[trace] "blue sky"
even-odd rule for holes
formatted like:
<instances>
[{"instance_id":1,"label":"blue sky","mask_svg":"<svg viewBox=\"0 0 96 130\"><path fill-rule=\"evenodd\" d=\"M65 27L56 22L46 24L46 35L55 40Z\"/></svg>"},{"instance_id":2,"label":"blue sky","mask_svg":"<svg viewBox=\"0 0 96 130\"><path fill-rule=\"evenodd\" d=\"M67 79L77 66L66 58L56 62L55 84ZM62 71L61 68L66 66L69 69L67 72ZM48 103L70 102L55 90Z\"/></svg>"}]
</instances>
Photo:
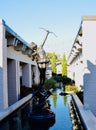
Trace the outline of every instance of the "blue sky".
<instances>
[{"instance_id":1,"label":"blue sky","mask_svg":"<svg viewBox=\"0 0 96 130\"><path fill-rule=\"evenodd\" d=\"M82 16L87 15L96 15L96 0L0 0L0 18L4 19L7 25L10 27L19 35L26 41L29 43L33 41L34 42L39 46L43 41L43 40L45 37L46 33L45 31L40 29L40 27L46 28L46 29L55 33L58 37L56 38L54 35L50 34L49 35L45 45L44 44L44 49L47 51L56 52L60 54L62 54L65 52L68 57L68 55L74 41L80 26L82 18Z\"/></svg>"}]
</instances>

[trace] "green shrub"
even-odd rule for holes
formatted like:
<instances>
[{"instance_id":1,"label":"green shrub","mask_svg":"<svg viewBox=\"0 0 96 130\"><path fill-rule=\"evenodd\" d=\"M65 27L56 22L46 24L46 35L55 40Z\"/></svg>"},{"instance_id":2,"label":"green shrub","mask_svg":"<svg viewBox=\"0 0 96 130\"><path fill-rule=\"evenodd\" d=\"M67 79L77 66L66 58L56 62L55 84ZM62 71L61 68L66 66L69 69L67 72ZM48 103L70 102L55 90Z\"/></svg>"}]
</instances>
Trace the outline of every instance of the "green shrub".
<instances>
[{"instance_id":1,"label":"green shrub","mask_svg":"<svg viewBox=\"0 0 96 130\"><path fill-rule=\"evenodd\" d=\"M69 77L65 76L62 76L62 81L63 85L68 85L72 83L72 81Z\"/></svg>"},{"instance_id":2,"label":"green shrub","mask_svg":"<svg viewBox=\"0 0 96 130\"><path fill-rule=\"evenodd\" d=\"M70 85L74 83L74 81L70 78L66 76L56 75L52 77L58 82L61 82L65 85L69 85L70 83Z\"/></svg>"},{"instance_id":3,"label":"green shrub","mask_svg":"<svg viewBox=\"0 0 96 130\"><path fill-rule=\"evenodd\" d=\"M62 76L55 75L54 77L53 75L53 79L57 82L62 82Z\"/></svg>"},{"instance_id":4,"label":"green shrub","mask_svg":"<svg viewBox=\"0 0 96 130\"><path fill-rule=\"evenodd\" d=\"M45 82L45 89L49 90L50 89L56 89L56 84L57 82L52 78L48 79L46 79Z\"/></svg>"},{"instance_id":5,"label":"green shrub","mask_svg":"<svg viewBox=\"0 0 96 130\"><path fill-rule=\"evenodd\" d=\"M68 91L78 92L79 91L77 86L71 85L66 85L65 87L65 91L69 92Z\"/></svg>"}]
</instances>

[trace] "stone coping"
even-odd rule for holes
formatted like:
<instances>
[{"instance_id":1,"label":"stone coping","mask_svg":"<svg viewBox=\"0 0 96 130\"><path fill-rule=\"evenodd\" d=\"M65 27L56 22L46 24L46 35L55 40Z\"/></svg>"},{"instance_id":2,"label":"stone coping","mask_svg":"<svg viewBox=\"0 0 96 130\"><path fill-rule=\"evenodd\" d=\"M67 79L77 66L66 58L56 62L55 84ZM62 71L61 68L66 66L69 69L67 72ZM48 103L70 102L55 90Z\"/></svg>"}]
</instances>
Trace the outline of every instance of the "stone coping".
<instances>
[{"instance_id":1,"label":"stone coping","mask_svg":"<svg viewBox=\"0 0 96 130\"><path fill-rule=\"evenodd\" d=\"M29 94L29 95L23 98L12 105L2 111L0 111L0 121L1 121L8 116L13 112L23 105L24 104L29 100L32 98L32 94Z\"/></svg>"},{"instance_id":2,"label":"stone coping","mask_svg":"<svg viewBox=\"0 0 96 130\"><path fill-rule=\"evenodd\" d=\"M94 16L90 15L92 16L87 15L89 16L82 16L82 20L85 21L96 21L96 15Z\"/></svg>"},{"instance_id":3,"label":"stone coping","mask_svg":"<svg viewBox=\"0 0 96 130\"><path fill-rule=\"evenodd\" d=\"M89 109L85 109L84 106L79 99L76 94L72 94L72 98L75 104L80 116L85 128L87 129L85 130L96 130L96 118L93 114Z\"/></svg>"}]
</instances>

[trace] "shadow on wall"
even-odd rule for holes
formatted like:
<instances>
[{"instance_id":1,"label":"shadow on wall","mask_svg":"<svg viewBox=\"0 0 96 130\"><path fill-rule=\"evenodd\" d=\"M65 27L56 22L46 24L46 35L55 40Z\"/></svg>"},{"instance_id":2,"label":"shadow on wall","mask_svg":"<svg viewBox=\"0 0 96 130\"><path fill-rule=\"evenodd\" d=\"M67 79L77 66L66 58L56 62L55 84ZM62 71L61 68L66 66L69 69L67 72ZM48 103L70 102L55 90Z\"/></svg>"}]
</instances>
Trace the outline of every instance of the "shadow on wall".
<instances>
[{"instance_id":1,"label":"shadow on wall","mask_svg":"<svg viewBox=\"0 0 96 130\"><path fill-rule=\"evenodd\" d=\"M0 67L0 91L1 93L2 85L3 85L2 82L3 78L2 73L3 75L3 69L4 68Z\"/></svg>"},{"instance_id":2,"label":"shadow on wall","mask_svg":"<svg viewBox=\"0 0 96 130\"><path fill-rule=\"evenodd\" d=\"M96 95L96 65L91 62L88 60L87 63L87 69L86 67L84 73L85 73L83 78L84 80L84 102L86 109L91 109L93 112L93 114L95 110L96 112L96 101L95 103Z\"/></svg>"},{"instance_id":3,"label":"shadow on wall","mask_svg":"<svg viewBox=\"0 0 96 130\"><path fill-rule=\"evenodd\" d=\"M92 81L96 82L96 77L95 79L96 75L96 65L95 65L91 62L88 60L87 63L87 68L85 68L84 80L85 84L88 83L92 82Z\"/></svg>"}]
</instances>

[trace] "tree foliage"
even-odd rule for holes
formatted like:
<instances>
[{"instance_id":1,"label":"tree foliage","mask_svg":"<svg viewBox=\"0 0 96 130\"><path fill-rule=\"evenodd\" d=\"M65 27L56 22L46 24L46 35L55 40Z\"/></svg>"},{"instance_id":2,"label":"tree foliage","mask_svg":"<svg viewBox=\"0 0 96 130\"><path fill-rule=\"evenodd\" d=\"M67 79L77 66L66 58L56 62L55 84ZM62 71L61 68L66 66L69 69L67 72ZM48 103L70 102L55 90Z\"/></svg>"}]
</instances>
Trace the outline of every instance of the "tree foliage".
<instances>
[{"instance_id":1,"label":"tree foliage","mask_svg":"<svg viewBox=\"0 0 96 130\"><path fill-rule=\"evenodd\" d=\"M61 63L60 55L53 52L46 52L47 57L50 59L50 62L53 56L53 53L55 54L55 57L56 57L56 64ZM51 63L51 62L50 63Z\"/></svg>"},{"instance_id":2,"label":"tree foliage","mask_svg":"<svg viewBox=\"0 0 96 130\"><path fill-rule=\"evenodd\" d=\"M56 83L57 83L53 77L49 78L51 79L46 79L45 82L44 86L45 84L45 88L46 90L53 89L55 90L56 88Z\"/></svg>"},{"instance_id":3,"label":"tree foliage","mask_svg":"<svg viewBox=\"0 0 96 130\"><path fill-rule=\"evenodd\" d=\"M46 54L50 60L52 58L53 52L46 52Z\"/></svg>"},{"instance_id":4,"label":"tree foliage","mask_svg":"<svg viewBox=\"0 0 96 130\"><path fill-rule=\"evenodd\" d=\"M64 55L63 55L61 63L62 63L62 76L67 76L67 62L65 52Z\"/></svg>"},{"instance_id":5,"label":"tree foliage","mask_svg":"<svg viewBox=\"0 0 96 130\"><path fill-rule=\"evenodd\" d=\"M55 53L52 54L51 62L52 74L55 75L57 71L56 66L57 57Z\"/></svg>"}]
</instances>

